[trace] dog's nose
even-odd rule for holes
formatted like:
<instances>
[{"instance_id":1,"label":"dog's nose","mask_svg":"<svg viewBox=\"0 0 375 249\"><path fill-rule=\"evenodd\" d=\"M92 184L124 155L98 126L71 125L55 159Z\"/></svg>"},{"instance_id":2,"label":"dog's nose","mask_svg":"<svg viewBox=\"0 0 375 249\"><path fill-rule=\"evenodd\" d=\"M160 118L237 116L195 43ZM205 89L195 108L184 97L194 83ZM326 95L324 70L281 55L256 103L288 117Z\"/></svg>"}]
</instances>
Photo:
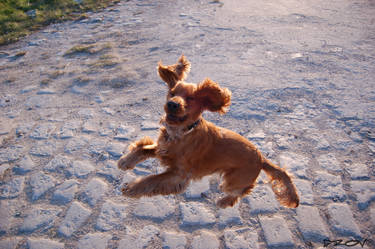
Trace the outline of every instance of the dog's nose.
<instances>
[{"instance_id":1,"label":"dog's nose","mask_svg":"<svg viewBox=\"0 0 375 249\"><path fill-rule=\"evenodd\" d=\"M167 103L167 107L169 111L173 112L177 111L180 106L180 104L172 101L168 101Z\"/></svg>"}]
</instances>

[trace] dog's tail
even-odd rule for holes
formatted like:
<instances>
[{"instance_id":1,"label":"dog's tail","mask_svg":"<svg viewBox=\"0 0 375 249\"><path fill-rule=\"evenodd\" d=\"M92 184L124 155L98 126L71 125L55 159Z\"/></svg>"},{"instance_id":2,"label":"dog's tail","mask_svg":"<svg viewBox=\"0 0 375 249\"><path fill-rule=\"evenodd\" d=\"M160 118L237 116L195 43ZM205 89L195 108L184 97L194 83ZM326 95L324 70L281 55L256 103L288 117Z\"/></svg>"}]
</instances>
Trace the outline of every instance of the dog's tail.
<instances>
[{"instance_id":1,"label":"dog's tail","mask_svg":"<svg viewBox=\"0 0 375 249\"><path fill-rule=\"evenodd\" d=\"M291 208L296 208L299 204L299 199L296 188L287 172L283 169L264 158L263 161L263 169L269 177L271 179L272 189L275 194L277 199L283 206Z\"/></svg>"},{"instance_id":2,"label":"dog's tail","mask_svg":"<svg viewBox=\"0 0 375 249\"><path fill-rule=\"evenodd\" d=\"M191 65L184 55L182 55L176 64L167 66L163 66L161 62L159 62L158 69L158 73L161 78L167 83L170 88L173 88L175 84L179 81L185 80L190 70Z\"/></svg>"}]
</instances>

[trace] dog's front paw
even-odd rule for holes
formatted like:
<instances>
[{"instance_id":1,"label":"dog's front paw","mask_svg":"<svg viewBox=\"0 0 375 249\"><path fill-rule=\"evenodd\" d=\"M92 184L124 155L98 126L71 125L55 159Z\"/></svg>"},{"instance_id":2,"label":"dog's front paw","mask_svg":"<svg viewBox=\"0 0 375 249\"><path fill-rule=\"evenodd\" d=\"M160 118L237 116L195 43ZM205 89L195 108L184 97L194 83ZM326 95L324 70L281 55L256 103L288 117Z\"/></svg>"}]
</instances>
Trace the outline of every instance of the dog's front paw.
<instances>
[{"instance_id":1,"label":"dog's front paw","mask_svg":"<svg viewBox=\"0 0 375 249\"><path fill-rule=\"evenodd\" d=\"M226 196L218 200L216 204L217 204L218 207L222 208L233 207L237 201L239 197L233 196L227 195L229 196Z\"/></svg>"},{"instance_id":2,"label":"dog's front paw","mask_svg":"<svg viewBox=\"0 0 375 249\"><path fill-rule=\"evenodd\" d=\"M134 160L135 162L134 157L130 152L130 154L124 155L120 158L117 164L118 168L125 171L134 168L136 163L135 164Z\"/></svg>"}]
</instances>

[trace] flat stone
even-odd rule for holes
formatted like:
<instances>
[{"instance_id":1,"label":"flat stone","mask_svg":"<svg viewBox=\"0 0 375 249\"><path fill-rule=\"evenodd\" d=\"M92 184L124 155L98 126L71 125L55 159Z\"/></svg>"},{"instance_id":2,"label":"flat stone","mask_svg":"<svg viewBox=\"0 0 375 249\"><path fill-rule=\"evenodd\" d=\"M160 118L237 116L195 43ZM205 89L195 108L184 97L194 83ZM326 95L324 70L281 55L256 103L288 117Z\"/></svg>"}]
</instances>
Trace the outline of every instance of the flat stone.
<instances>
[{"instance_id":1,"label":"flat stone","mask_svg":"<svg viewBox=\"0 0 375 249\"><path fill-rule=\"evenodd\" d=\"M297 190L299 194L300 200L300 204L304 204L313 205L314 201L313 191L312 189L312 185L310 181L298 179L294 179L293 181L296 186Z\"/></svg>"},{"instance_id":2,"label":"flat stone","mask_svg":"<svg viewBox=\"0 0 375 249\"><path fill-rule=\"evenodd\" d=\"M305 135L306 138L313 141L315 144L316 142L316 148L320 150L327 150L330 148L330 144L329 143L326 139L324 133L323 135L321 131L314 132L314 131Z\"/></svg>"},{"instance_id":3,"label":"flat stone","mask_svg":"<svg viewBox=\"0 0 375 249\"><path fill-rule=\"evenodd\" d=\"M203 226L212 224L216 222L216 220L215 216L204 204L197 202L189 202L185 203L180 203L180 207L182 218L182 225L186 226L197 225Z\"/></svg>"},{"instance_id":4,"label":"flat stone","mask_svg":"<svg viewBox=\"0 0 375 249\"><path fill-rule=\"evenodd\" d=\"M161 196L156 196L154 197L144 197L140 199L134 210L134 214L139 217L146 218L157 219L161 219L163 220L174 213L175 209L175 203L173 199Z\"/></svg>"},{"instance_id":5,"label":"flat stone","mask_svg":"<svg viewBox=\"0 0 375 249\"><path fill-rule=\"evenodd\" d=\"M94 113L92 109L84 108L83 108L78 111L78 115L84 119L90 119L94 117Z\"/></svg>"},{"instance_id":6,"label":"flat stone","mask_svg":"<svg viewBox=\"0 0 375 249\"><path fill-rule=\"evenodd\" d=\"M53 240L41 238L28 238L27 241L27 245L29 249L64 249L64 244Z\"/></svg>"},{"instance_id":7,"label":"flat stone","mask_svg":"<svg viewBox=\"0 0 375 249\"><path fill-rule=\"evenodd\" d=\"M89 133L93 133L98 131L99 124L97 124L99 123L93 120L89 120L84 123L82 128L82 132Z\"/></svg>"},{"instance_id":8,"label":"flat stone","mask_svg":"<svg viewBox=\"0 0 375 249\"><path fill-rule=\"evenodd\" d=\"M118 143L112 142L107 145L106 151L112 156L116 158L118 158L122 156L124 150L127 146L126 145L122 143Z\"/></svg>"},{"instance_id":9,"label":"flat stone","mask_svg":"<svg viewBox=\"0 0 375 249\"><path fill-rule=\"evenodd\" d=\"M88 145L88 139L84 137L72 137L66 145L65 144L64 151L65 153L72 154L76 152L80 152L82 155L82 151L86 151L84 150L87 149Z\"/></svg>"},{"instance_id":10,"label":"flat stone","mask_svg":"<svg viewBox=\"0 0 375 249\"><path fill-rule=\"evenodd\" d=\"M254 189L251 194L247 197L246 198L250 206L250 213L252 214L271 213L276 212L279 208L280 207L271 188L267 185L259 185L254 188Z\"/></svg>"},{"instance_id":11,"label":"flat stone","mask_svg":"<svg viewBox=\"0 0 375 249\"><path fill-rule=\"evenodd\" d=\"M369 178L369 173L368 166L364 164L360 163L355 163L351 164L346 164L345 166L345 170L349 172L350 175L352 180L364 180L364 179L368 180L370 177Z\"/></svg>"},{"instance_id":12,"label":"flat stone","mask_svg":"<svg viewBox=\"0 0 375 249\"><path fill-rule=\"evenodd\" d=\"M25 107L28 111L29 110L37 108L44 108L52 106L55 101L55 96L35 95L37 96L31 96L26 99L25 103Z\"/></svg>"},{"instance_id":13,"label":"flat stone","mask_svg":"<svg viewBox=\"0 0 375 249\"><path fill-rule=\"evenodd\" d=\"M233 229L226 229L228 230L224 230L224 234L225 248L232 249L246 249L244 248L259 249L258 236L256 232L250 232L245 234L241 234L241 231L237 231Z\"/></svg>"},{"instance_id":14,"label":"flat stone","mask_svg":"<svg viewBox=\"0 0 375 249\"><path fill-rule=\"evenodd\" d=\"M110 201L106 201L103 205L100 213L97 220L96 227L98 229L104 231L108 231L113 229L117 229L122 226L125 218L126 218L127 214L127 209L128 209L127 205L117 203Z\"/></svg>"},{"instance_id":15,"label":"flat stone","mask_svg":"<svg viewBox=\"0 0 375 249\"><path fill-rule=\"evenodd\" d=\"M29 153L32 155L40 157L48 157L53 155L56 149L56 144L53 143L49 141L37 141L32 148L31 148Z\"/></svg>"},{"instance_id":16,"label":"flat stone","mask_svg":"<svg viewBox=\"0 0 375 249\"><path fill-rule=\"evenodd\" d=\"M108 188L108 184L102 180L98 178L94 178L90 180L85 189L83 193L83 199L92 207L100 200L107 190Z\"/></svg>"},{"instance_id":17,"label":"flat stone","mask_svg":"<svg viewBox=\"0 0 375 249\"><path fill-rule=\"evenodd\" d=\"M72 162L71 167L67 168L67 172L69 176L74 176L78 178L86 178L91 172L95 170L95 167L88 161L73 161L73 164Z\"/></svg>"},{"instance_id":18,"label":"flat stone","mask_svg":"<svg viewBox=\"0 0 375 249\"><path fill-rule=\"evenodd\" d=\"M37 92L38 95L52 94L56 94L56 90L52 88L44 88L42 89L41 89L38 91Z\"/></svg>"},{"instance_id":19,"label":"flat stone","mask_svg":"<svg viewBox=\"0 0 375 249\"><path fill-rule=\"evenodd\" d=\"M120 179L121 173L116 164L116 162L112 161L106 161L105 164L98 169L97 174L104 177L109 180L116 181Z\"/></svg>"},{"instance_id":20,"label":"flat stone","mask_svg":"<svg viewBox=\"0 0 375 249\"><path fill-rule=\"evenodd\" d=\"M346 199L346 195L344 190L343 189L341 178L340 176L335 176L326 172L322 171L317 171L316 174L315 183L319 192L321 197L325 199L329 199L338 200L342 201Z\"/></svg>"},{"instance_id":21,"label":"flat stone","mask_svg":"<svg viewBox=\"0 0 375 249\"><path fill-rule=\"evenodd\" d=\"M69 121L65 123L64 124L60 129L57 134L57 138L58 137L62 139L68 139L74 137L81 127L81 121Z\"/></svg>"},{"instance_id":22,"label":"flat stone","mask_svg":"<svg viewBox=\"0 0 375 249\"><path fill-rule=\"evenodd\" d=\"M265 217L259 217L261 226L264 233L264 235L266 242L269 247L277 247L275 248L282 247L282 246L291 248L294 247L294 243L292 237L292 235L284 219L280 217L276 216L275 216L271 218Z\"/></svg>"},{"instance_id":23,"label":"flat stone","mask_svg":"<svg viewBox=\"0 0 375 249\"><path fill-rule=\"evenodd\" d=\"M12 167L8 164L4 164L0 165L0 179L2 177L7 170L11 168Z\"/></svg>"},{"instance_id":24,"label":"flat stone","mask_svg":"<svg viewBox=\"0 0 375 249\"><path fill-rule=\"evenodd\" d=\"M219 221L219 225L223 226L227 226L235 224L242 224L242 222L239 210L239 205L238 202L235 206L226 208L224 209L219 209L218 214Z\"/></svg>"},{"instance_id":25,"label":"flat stone","mask_svg":"<svg viewBox=\"0 0 375 249\"><path fill-rule=\"evenodd\" d=\"M157 227L152 225L147 225L149 226L146 226L140 231L135 234L128 234L123 237L124 238L120 240L118 247L118 249L133 249L152 248L157 248L153 246L152 247L152 242L156 240L158 237L159 233L160 233L158 228Z\"/></svg>"},{"instance_id":26,"label":"flat stone","mask_svg":"<svg viewBox=\"0 0 375 249\"><path fill-rule=\"evenodd\" d=\"M323 239L328 239L329 234L326 228L317 208L315 207L308 206L304 206L300 205L296 210L297 214L298 225L306 241L314 241L319 242L325 240Z\"/></svg>"},{"instance_id":27,"label":"flat stone","mask_svg":"<svg viewBox=\"0 0 375 249\"><path fill-rule=\"evenodd\" d=\"M185 196L188 198L201 198L202 196L202 194L206 194L209 192L210 188L210 186L209 177L205 177L200 180L191 182L185 193Z\"/></svg>"},{"instance_id":28,"label":"flat stone","mask_svg":"<svg viewBox=\"0 0 375 249\"><path fill-rule=\"evenodd\" d=\"M13 162L19 159L23 154L23 147L19 146L11 145L0 149L0 165Z\"/></svg>"},{"instance_id":29,"label":"flat stone","mask_svg":"<svg viewBox=\"0 0 375 249\"><path fill-rule=\"evenodd\" d=\"M35 167L35 163L32 161L30 157L26 155L13 167L13 171L18 174L24 174L29 172Z\"/></svg>"},{"instance_id":30,"label":"flat stone","mask_svg":"<svg viewBox=\"0 0 375 249\"><path fill-rule=\"evenodd\" d=\"M111 238L112 236L107 234L97 233L90 233L88 234L87 234L78 241L78 249L106 249L107 247L108 242Z\"/></svg>"},{"instance_id":31,"label":"flat stone","mask_svg":"<svg viewBox=\"0 0 375 249\"><path fill-rule=\"evenodd\" d=\"M58 232L66 237L70 237L77 229L79 229L88 218L91 214L91 210L87 208L86 208L80 203L76 201L74 201L68 210L66 215L64 219L61 223L59 227Z\"/></svg>"},{"instance_id":32,"label":"flat stone","mask_svg":"<svg viewBox=\"0 0 375 249\"><path fill-rule=\"evenodd\" d=\"M15 177L8 182L1 186L0 187L0 197L5 198L11 198L18 197L21 193L22 192L24 187L25 177L21 176L22 177Z\"/></svg>"},{"instance_id":33,"label":"flat stone","mask_svg":"<svg viewBox=\"0 0 375 249\"><path fill-rule=\"evenodd\" d=\"M11 205L10 205L8 200L0 200L0 235L7 232L10 228L12 219ZM1 246L0 248L2 248Z\"/></svg>"},{"instance_id":34,"label":"flat stone","mask_svg":"<svg viewBox=\"0 0 375 249\"><path fill-rule=\"evenodd\" d=\"M22 94L28 93L30 92L38 89L38 86L36 85L30 85L20 90L21 95Z\"/></svg>"},{"instance_id":35,"label":"flat stone","mask_svg":"<svg viewBox=\"0 0 375 249\"><path fill-rule=\"evenodd\" d=\"M339 203L333 203L328 206L328 211L330 215L332 226L336 231L342 235L347 236L354 236L358 238L361 238L361 233L354 219L353 214L348 205L347 204Z\"/></svg>"},{"instance_id":36,"label":"flat stone","mask_svg":"<svg viewBox=\"0 0 375 249\"><path fill-rule=\"evenodd\" d=\"M286 152L288 153L283 153L279 156L280 164L281 167L284 168L293 175L300 178L304 178L307 179L306 169L310 167L308 167L309 160L308 158L302 155L290 152Z\"/></svg>"},{"instance_id":37,"label":"flat stone","mask_svg":"<svg viewBox=\"0 0 375 249\"><path fill-rule=\"evenodd\" d=\"M127 140L131 139L132 135L134 134L135 130L133 127L125 125L120 125L116 130L116 135L114 137L115 139L122 140Z\"/></svg>"},{"instance_id":38,"label":"flat stone","mask_svg":"<svg viewBox=\"0 0 375 249\"><path fill-rule=\"evenodd\" d=\"M30 135L30 138L40 140L44 139L48 139L50 135L53 131L55 129L55 125L54 125L50 123L45 123L47 124L42 124L37 126Z\"/></svg>"},{"instance_id":39,"label":"flat stone","mask_svg":"<svg viewBox=\"0 0 375 249\"><path fill-rule=\"evenodd\" d=\"M49 175L39 172L41 173L36 173L31 176L30 179L30 183L32 190L32 201L34 201L38 199L45 193L56 185L56 181L55 178Z\"/></svg>"},{"instance_id":40,"label":"flat stone","mask_svg":"<svg viewBox=\"0 0 375 249\"><path fill-rule=\"evenodd\" d=\"M267 157L272 157L274 154L275 153L273 149L273 143L271 142L267 142L260 140L258 141L254 141L254 143L257 147L262 153L264 155Z\"/></svg>"},{"instance_id":41,"label":"flat stone","mask_svg":"<svg viewBox=\"0 0 375 249\"><path fill-rule=\"evenodd\" d=\"M201 231L200 231L199 235L193 237L191 244L191 248L194 249L216 249L220 247L220 243L217 237L214 233L207 231L203 230Z\"/></svg>"},{"instance_id":42,"label":"flat stone","mask_svg":"<svg viewBox=\"0 0 375 249\"><path fill-rule=\"evenodd\" d=\"M141 126L141 130L158 130L160 126L158 122L148 121L142 121Z\"/></svg>"},{"instance_id":43,"label":"flat stone","mask_svg":"<svg viewBox=\"0 0 375 249\"><path fill-rule=\"evenodd\" d=\"M375 199L375 182L371 181L352 181L351 184L351 188L357 197L358 207L362 210L368 207L372 201L373 202Z\"/></svg>"},{"instance_id":44,"label":"flat stone","mask_svg":"<svg viewBox=\"0 0 375 249\"><path fill-rule=\"evenodd\" d=\"M62 184L57 187L52 197L52 202L59 204L66 204L72 201L73 200L75 195L78 190L78 183L76 180L70 179L65 181Z\"/></svg>"},{"instance_id":45,"label":"flat stone","mask_svg":"<svg viewBox=\"0 0 375 249\"><path fill-rule=\"evenodd\" d=\"M371 208L373 209L370 209L370 212L371 220L374 226L375 224L375 208ZM1 214L0 216L1 218Z\"/></svg>"},{"instance_id":46,"label":"flat stone","mask_svg":"<svg viewBox=\"0 0 375 249\"><path fill-rule=\"evenodd\" d=\"M251 141L260 140L264 140L265 138L265 134L263 130L261 129L255 129L248 133L245 137Z\"/></svg>"},{"instance_id":47,"label":"flat stone","mask_svg":"<svg viewBox=\"0 0 375 249\"><path fill-rule=\"evenodd\" d=\"M68 157L58 154L60 155L56 155L44 168L44 170L46 170L50 172L60 172L60 173L64 172L69 168L71 167L71 161Z\"/></svg>"},{"instance_id":48,"label":"flat stone","mask_svg":"<svg viewBox=\"0 0 375 249\"><path fill-rule=\"evenodd\" d=\"M38 206L29 211L20 228L20 231L25 232L32 232L36 230L41 229L46 230L52 227L55 220L56 220L57 216L61 211L60 209L52 208L48 208L48 209L43 206Z\"/></svg>"},{"instance_id":49,"label":"flat stone","mask_svg":"<svg viewBox=\"0 0 375 249\"><path fill-rule=\"evenodd\" d=\"M2 240L0 240L0 248L5 249L16 249L18 245L22 238L20 237L9 237L11 238L6 238Z\"/></svg>"},{"instance_id":50,"label":"flat stone","mask_svg":"<svg viewBox=\"0 0 375 249\"><path fill-rule=\"evenodd\" d=\"M182 249L186 248L187 242L186 236L185 235L173 232L163 232L162 237L162 247L165 249Z\"/></svg>"},{"instance_id":51,"label":"flat stone","mask_svg":"<svg viewBox=\"0 0 375 249\"><path fill-rule=\"evenodd\" d=\"M336 158L333 154L324 154L320 156L317 159L318 162L321 167L327 170L329 170L337 173L342 171L340 164Z\"/></svg>"}]
</instances>

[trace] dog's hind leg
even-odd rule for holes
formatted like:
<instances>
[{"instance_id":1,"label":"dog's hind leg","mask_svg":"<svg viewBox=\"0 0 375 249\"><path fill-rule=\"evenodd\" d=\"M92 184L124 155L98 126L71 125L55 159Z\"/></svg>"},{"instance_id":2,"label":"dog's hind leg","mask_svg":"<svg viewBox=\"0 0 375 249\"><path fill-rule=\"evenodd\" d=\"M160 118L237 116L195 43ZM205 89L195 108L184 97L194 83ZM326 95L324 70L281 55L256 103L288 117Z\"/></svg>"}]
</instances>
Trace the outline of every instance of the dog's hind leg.
<instances>
[{"instance_id":1,"label":"dog's hind leg","mask_svg":"<svg viewBox=\"0 0 375 249\"><path fill-rule=\"evenodd\" d=\"M140 140L131 144L128 149L129 149L129 152L125 155L122 156L119 160L117 164L119 169L126 170L133 169L136 165L137 164L147 159L148 158L157 156L155 155L156 151L157 145L152 139L148 137L145 137Z\"/></svg>"},{"instance_id":2,"label":"dog's hind leg","mask_svg":"<svg viewBox=\"0 0 375 249\"><path fill-rule=\"evenodd\" d=\"M187 187L190 181L189 176L175 171L167 171L161 174L148 176L140 179L128 184L122 189L123 195L130 197L137 198L144 196L164 195L173 194L177 194L183 192Z\"/></svg>"},{"instance_id":3,"label":"dog's hind leg","mask_svg":"<svg viewBox=\"0 0 375 249\"><path fill-rule=\"evenodd\" d=\"M240 169L236 169L226 172L223 176L223 182L224 183L220 184L220 189L227 194L227 195L217 201L217 205L221 208L231 207L234 206L239 199L240 198L250 193L254 186L255 186L255 182L260 172L260 169L255 169L251 170L242 168Z\"/></svg>"}]
</instances>

